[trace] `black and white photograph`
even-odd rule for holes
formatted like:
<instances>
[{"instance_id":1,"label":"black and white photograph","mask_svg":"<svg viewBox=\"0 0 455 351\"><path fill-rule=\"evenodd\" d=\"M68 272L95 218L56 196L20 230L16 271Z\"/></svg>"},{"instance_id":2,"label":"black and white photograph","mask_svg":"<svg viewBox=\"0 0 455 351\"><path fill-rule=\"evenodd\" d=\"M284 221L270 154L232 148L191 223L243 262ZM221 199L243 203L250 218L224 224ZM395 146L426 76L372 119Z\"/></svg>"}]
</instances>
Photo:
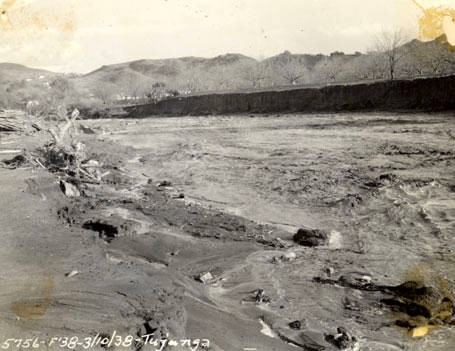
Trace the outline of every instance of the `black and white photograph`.
<instances>
[{"instance_id":1,"label":"black and white photograph","mask_svg":"<svg viewBox=\"0 0 455 351\"><path fill-rule=\"evenodd\" d=\"M81 0L0 0L0 350L253 351L455 351L455 0Z\"/></svg>"}]
</instances>

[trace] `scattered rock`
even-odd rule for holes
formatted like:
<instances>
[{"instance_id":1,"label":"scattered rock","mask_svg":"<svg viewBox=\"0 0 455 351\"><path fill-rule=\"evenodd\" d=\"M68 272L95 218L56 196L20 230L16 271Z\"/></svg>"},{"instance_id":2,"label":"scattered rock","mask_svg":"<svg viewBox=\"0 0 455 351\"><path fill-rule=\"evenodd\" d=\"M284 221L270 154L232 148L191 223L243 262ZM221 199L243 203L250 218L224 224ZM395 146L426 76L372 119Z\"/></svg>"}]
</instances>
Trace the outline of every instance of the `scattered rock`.
<instances>
[{"instance_id":1,"label":"scattered rock","mask_svg":"<svg viewBox=\"0 0 455 351\"><path fill-rule=\"evenodd\" d=\"M99 221L100 220L95 220L93 221L92 220L85 222L82 226L82 228L98 232L100 237L101 238L108 242L112 241L113 239L119 235L119 231L117 226L115 225Z\"/></svg>"},{"instance_id":2,"label":"scattered rock","mask_svg":"<svg viewBox=\"0 0 455 351\"><path fill-rule=\"evenodd\" d=\"M330 277L335 273L335 269L332 267L327 267L329 268L325 268L327 269L325 270L328 277Z\"/></svg>"},{"instance_id":3,"label":"scattered rock","mask_svg":"<svg viewBox=\"0 0 455 351\"><path fill-rule=\"evenodd\" d=\"M282 256L282 260L285 261L293 261L295 260L297 256L296 253L291 251L292 252L288 252Z\"/></svg>"},{"instance_id":4,"label":"scattered rock","mask_svg":"<svg viewBox=\"0 0 455 351\"><path fill-rule=\"evenodd\" d=\"M184 199L185 197L186 196L182 193L175 193L171 195L172 198L177 199Z\"/></svg>"},{"instance_id":5,"label":"scattered rock","mask_svg":"<svg viewBox=\"0 0 455 351\"><path fill-rule=\"evenodd\" d=\"M205 272L203 273L202 273L196 277L197 280L205 284L210 284L214 279L213 275L209 272Z\"/></svg>"},{"instance_id":6,"label":"scattered rock","mask_svg":"<svg viewBox=\"0 0 455 351\"><path fill-rule=\"evenodd\" d=\"M384 181L393 182L397 180L397 176L394 174L382 174L379 176L379 180L382 181Z\"/></svg>"},{"instance_id":7,"label":"scattered rock","mask_svg":"<svg viewBox=\"0 0 455 351\"><path fill-rule=\"evenodd\" d=\"M255 295L254 300L257 304L262 303L270 303L271 299L270 297L264 294L264 290L262 289L258 289L253 292Z\"/></svg>"},{"instance_id":8,"label":"scattered rock","mask_svg":"<svg viewBox=\"0 0 455 351\"><path fill-rule=\"evenodd\" d=\"M81 124L80 123L79 128L84 134L96 134L96 132L91 128L87 126Z\"/></svg>"},{"instance_id":9,"label":"scattered rock","mask_svg":"<svg viewBox=\"0 0 455 351\"><path fill-rule=\"evenodd\" d=\"M275 238L273 241L273 245L274 247L283 248L288 248L292 246L291 244L287 242L280 238Z\"/></svg>"},{"instance_id":10,"label":"scattered rock","mask_svg":"<svg viewBox=\"0 0 455 351\"><path fill-rule=\"evenodd\" d=\"M33 128L37 131L41 131L42 129L38 124L34 123L31 124L32 128Z\"/></svg>"},{"instance_id":11,"label":"scattered rock","mask_svg":"<svg viewBox=\"0 0 455 351\"><path fill-rule=\"evenodd\" d=\"M99 167L100 165L98 161L92 159L90 160L89 160L83 163L84 167Z\"/></svg>"},{"instance_id":12,"label":"scattered rock","mask_svg":"<svg viewBox=\"0 0 455 351\"><path fill-rule=\"evenodd\" d=\"M296 320L294 321L289 323L289 327L292 329L296 330L300 330L302 326L302 324L300 320Z\"/></svg>"},{"instance_id":13,"label":"scattered rock","mask_svg":"<svg viewBox=\"0 0 455 351\"><path fill-rule=\"evenodd\" d=\"M20 154L9 160L5 160L0 163L3 163L7 168L11 169L15 169L21 166L25 163L27 162L27 160L25 156L21 154Z\"/></svg>"},{"instance_id":14,"label":"scattered rock","mask_svg":"<svg viewBox=\"0 0 455 351\"><path fill-rule=\"evenodd\" d=\"M288 252L284 254L279 256L274 256L271 260L270 262L274 264L281 262L290 262L295 260L297 256L295 252Z\"/></svg>"},{"instance_id":15,"label":"scattered rock","mask_svg":"<svg viewBox=\"0 0 455 351\"><path fill-rule=\"evenodd\" d=\"M76 270L74 270L70 272L65 274L66 277L69 278L70 278L80 273Z\"/></svg>"},{"instance_id":16,"label":"scattered rock","mask_svg":"<svg viewBox=\"0 0 455 351\"><path fill-rule=\"evenodd\" d=\"M345 275L340 276L339 280L353 286L366 286L371 285L372 280L371 276L364 274L358 273L354 272L356 273L352 273Z\"/></svg>"},{"instance_id":17,"label":"scattered rock","mask_svg":"<svg viewBox=\"0 0 455 351\"><path fill-rule=\"evenodd\" d=\"M346 310L356 311L360 311L361 310L359 304L355 301L351 300L350 298L346 296L343 301L343 305Z\"/></svg>"},{"instance_id":18,"label":"scattered rock","mask_svg":"<svg viewBox=\"0 0 455 351\"><path fill-rule=\"evenodd\" d=\"M173 184L169 181L165 180L160 182L156 185L159 187L169 187Z\"/></svg>"},{"instance_id":19,"label":"scattered rock","mask_svg":"<svg viewBox=\"0 0 455 351\"><path fill-rule=\"evenodd\" d=\"M293 240L300 245L308 247L312 247L319 246L326 244L329 236L328 236L327 232L317 229L308 229L302 228L297 231L297 233L293 236Z\"/></svg>"},{"instance_id":20,"label":"scattered rock","mask_svg":"<svg viewBox=\"0 0 455 351\"><path fill-rule=\"evenodd\" d=\"M367 275L363 275L365 276L361 276L359 280L362 283L367 284L371 284L372 280L371 276Z\"/></svg>"},{"instance_id":21,"label":"scattered rock","mask_svg":"<svg viewBox=\"0 0 455 351\"><path fill-rule=\"evenodd\" d=\"M24 130L18 125L16 125L5 123L0 123L0 132L20 132Z\"/></svg>"},{"instance_id":22,"label":"scattered rock","mask_svg":"<svg viewBox=\"0 0 455 351\"><path fill-rule=\"evenodd\" d=\"M333 250L338 250L342 248L342 236L340 232L333 230L330 233L328 241L328 247Z\"/></svg>"},{"instance_id":23,"label":"scattered rock","mask_svg":"<svg viewBox=\"0 0 455 351\"><path fill-rule=\"evenodd\" d=\"M364 185L369 188L378 188L383 186L384 185L380 182L376 180L369 180L365 182Z\"/></svg>"},{"instance_id":24,"label":"scattered rock","mask_svg":"<svg viewBox=\"0 0 455 351\"><path fill-rule=\"evenodd\" d=\"M335 335L326 335L325 338L326 341L341 350L358 350L358 343L357 339L353 336L349 335L345 328L341 327L337 327L337 334Z\"/></svg>"},{"instance_id":25,"label":"scattered rock","mask_svg":"<svg viewBox=\"0 0 455 351\"><path fill-rule=\"evenodd\" d=\"M299 338L303 341L297 345L301 346L304 350L309 351L321 351L326 349L326 347L322 346L324 342L323 337L319 333L315 333L307 331L305 333L301 333Z\"/></svg>"},{"instance_id":26,"label":"scattered rock","mask_svg":"<svg viewBox=\"0 0 455 351\"><path fill-rule=\"evenodd\" d=\"M270 263L275 264L279 263L281 260L282 259L278 256L273 256L271 260L270 259Z\"/></svg>"},{"instance_id":27,"label":"scattered rock","mask_svg":"<svg viewBox=\"0 0 455 351\"><path fill-rule=\"evenodd\" d=\"M80 192L76 185L69 183L65 181L61 180L60 183L60 188L65 195L65 196L70 197L80 197Z\"/></svg>"}]
</instances>

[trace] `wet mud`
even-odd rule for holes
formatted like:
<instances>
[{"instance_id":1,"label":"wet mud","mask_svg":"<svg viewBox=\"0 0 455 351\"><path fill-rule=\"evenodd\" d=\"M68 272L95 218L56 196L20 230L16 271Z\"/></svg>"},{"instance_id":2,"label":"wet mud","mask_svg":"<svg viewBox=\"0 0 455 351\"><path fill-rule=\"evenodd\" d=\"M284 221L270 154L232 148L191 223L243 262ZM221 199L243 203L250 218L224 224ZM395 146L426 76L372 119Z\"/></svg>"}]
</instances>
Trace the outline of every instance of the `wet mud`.
<instances>
[{"instance_id":1,"label":"wet mud","mask_svg":"<svg viewBox=\"0 0 455 351\"><path fill-rule=\"evenodd\" d=\"M36 333L62 333L62 325L54 320L57 315L72 332L88 335L116 331L141 336L152 332L162 337L210 339L211 350L232 350L248 348L263 350L450 350L455 343L453 297L455 273L452 249L455 231L455 151L454 147L455 119L449 115L335 114L329 115L242 116L167 118L144 120L107 120L86 122L91 129L105 132L83 137L92 158L100 162L103 173L109 172L101 184L77 183L81 196L74 198L63 197L57 181L49 186L50 175L27 182L26 193L35 199L47 196L48 213L65 232L48 240L58 243L67 241L66 255L62 254L67 272L77 268L78 276L57 279L45 315L29 327ZM136 343L134 349L149 350L151 345Z\"/></svg>"}]
</instances>

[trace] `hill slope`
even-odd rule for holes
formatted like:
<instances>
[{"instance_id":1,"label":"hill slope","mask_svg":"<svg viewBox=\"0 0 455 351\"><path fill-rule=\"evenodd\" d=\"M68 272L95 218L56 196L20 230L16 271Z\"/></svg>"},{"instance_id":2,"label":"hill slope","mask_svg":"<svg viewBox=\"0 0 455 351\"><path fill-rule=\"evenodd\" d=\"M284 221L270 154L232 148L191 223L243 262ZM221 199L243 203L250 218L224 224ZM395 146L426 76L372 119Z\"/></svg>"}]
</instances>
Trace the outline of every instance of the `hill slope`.
<instances>
[{"instance_id":1,"label":"hill slope","mask_svg":"<svg viewBox=\"0 0 455 351\"><path fill-rule=\"evenodd\" d=\"M239 54L226 54L211 58L189 57L162 59L146 59L103 66L85 75L64 75L11 63L0 63L0 80L4 83L0 90L0 105L5 106L14 105L18 108L30 99L43 100L51 93L58 92L67 94L75 100L109 103L113 99L125 99L135 101L137 97L143 98L160 99L167 94L188 94L218 91L218 92L254 89L264 89L300 85L320 85L336 83L383 80L387 78L387 61L381 53L363 53L347 54L336 51L329 55L294 54L287 51L259 62L253 58ZM417 40L410 41L399 48L401 58L396 70L396 78L404 79L455 74L455 48L449 45L444 35L432 41L424 42ZM56 79L65 80L67 84L55 84ZM66 90L62 92L62 85Z\"/></svg>"},{"instance_id":2,"label":"hill slope","mask_svg":"<svg viewBox=\"0 0 455 351\"><path fill-rule=\"evenodd\" d=\"M180 88L186 84L191 84L191 80L199 79L201 75L209 73L215 73L213 71L230 69L239 65L256 63L255 59L239 54L227 54L211 58L189 57L151 60L140 60L129 62L104 66L83 76L76 78L75 82L78 87L82 89L89 89L95 85L107 83L115 85L121 91L125 94L129 94L132 91L140 89L139 85L147 86L156 83L164 83L165 87Z\"/></svg>"},{"instance_id":3,"label":"hill slope","mask_svg":"<svg viewBox=\"0 0 455 351\"><path fill-rule=\"evenodd\" d=\"M0 63L0 79L3 81L19 81L25 79L39 79L39 77L53 77L59 75L59 74L45 70L41 69L31 68L23 65L12 63Z\"/></svg>"}]
</instances>

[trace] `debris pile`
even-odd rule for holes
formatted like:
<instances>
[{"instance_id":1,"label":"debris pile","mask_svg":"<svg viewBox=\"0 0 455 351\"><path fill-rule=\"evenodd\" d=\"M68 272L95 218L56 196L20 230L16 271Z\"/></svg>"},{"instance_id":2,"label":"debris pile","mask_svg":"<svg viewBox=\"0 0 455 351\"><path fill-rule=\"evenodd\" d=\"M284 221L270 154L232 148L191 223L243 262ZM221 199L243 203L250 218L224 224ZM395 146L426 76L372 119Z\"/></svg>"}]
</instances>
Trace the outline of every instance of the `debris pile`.
<instances>
[{"instance_id":1,"label":"debris pile","mask_svg":"<svg viewBox=\"0 0 455 351\"><path fill-rule=\"evenodd\" d=\"M79 117L79 112L76 108L69 114L67 110L64 106L60 106L57 110L56 114L59 120L64 122L58 125L43 127L52 137L52 142L25 155L25 156L30 163L41 167L51 172L59 174L61 178L60 185L62 192L69 197L76 197L80 196L79 185L82 183L93 183L98 184L107 173L101 174L101 166L99 162L88 158L85 145L77 140L78 129L76 127L76 121Z\"/></svg>"},{"instance_id":2,"label":"debris pile","mask_svg":"<svg viewBox=\"0 0 455 351\"><path fill-rule=\"evenodd\" d=\"M23 123L26 122L26 115L24 112L12 110L0 110L0 132L11 133L16 132L23 132L27 131L31 129L31 124Z\"/></svg>"}]
</instances>

